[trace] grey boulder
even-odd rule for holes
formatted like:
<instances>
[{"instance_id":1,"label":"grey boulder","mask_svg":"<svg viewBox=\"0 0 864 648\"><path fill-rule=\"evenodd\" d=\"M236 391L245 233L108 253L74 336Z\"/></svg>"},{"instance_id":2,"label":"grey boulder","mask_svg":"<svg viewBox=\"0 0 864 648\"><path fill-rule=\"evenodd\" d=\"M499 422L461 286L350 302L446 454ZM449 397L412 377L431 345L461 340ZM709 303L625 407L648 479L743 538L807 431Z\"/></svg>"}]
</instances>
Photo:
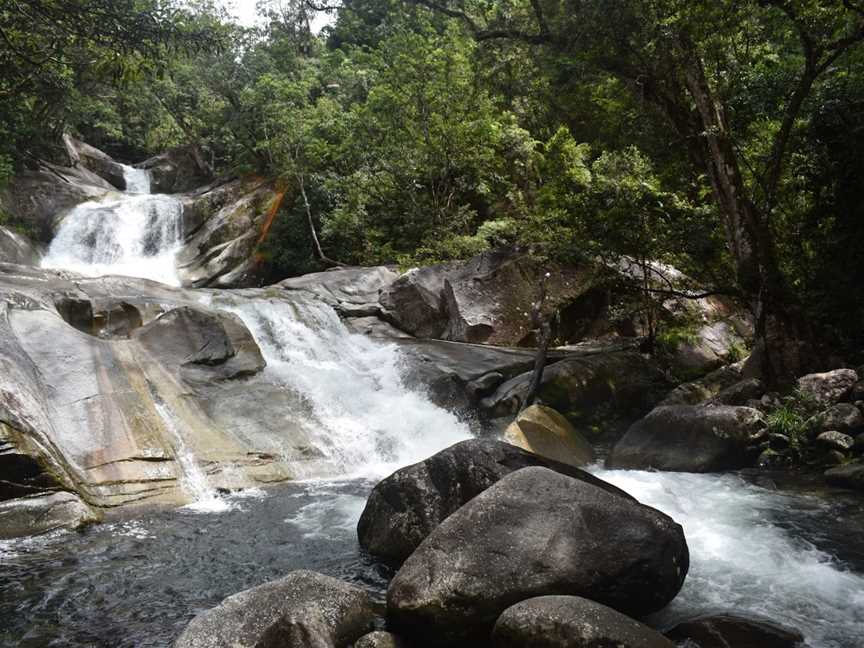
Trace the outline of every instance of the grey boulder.
<instances>
[{"instance_id":1,"label":"grey boulder","mask_svg":"<svg viewBox=\"0 0 864 648\"><path fill-rule=\"evenodd\" d=\"M682 622L666 633L667 637L679 643L691 642L685 645L695 645L701 648L794 648L803 644L803 636L796 630L788 628L767 620L746 618L733 615L717 615L701 617Z\"/></svg>"},{"instance_id":2,"label":"grey boulder","mask_svg":"<svg viewBox=\"0 0 864 648\"><path fill-rule=\"evenodd\" d=\"M533 596L570 595L586 597L632 615L648 614L667 605L681 589L689 566L689 555L682 528L663 513L603 488L541 467L527 467L509 474L445 519L419 546L394 577L387 592L388 626L410 638L416 636L439 645L486 640L497 618L510 606Z\"/></svg>"},{"instance_id":3,"label":"grey boulder","mask_svg":"<svg viewBox=\"0 0 864 648\"><path fill-rule=\"evenodd\" d=\"M633 424L624 436L614 447L606 462L608 468L643 469L688 472L713 472L744 467L752 461L750 449L763 433L765 426L763 414L754 408L727 406L682 406L659 406L642 419Z\"/></svg>"},{"instance_id":4,"label":"grey boulder","mask_svg":"<svg viewBox=\"0 0 864 648\"><path fill-rule=\"evenodd\" d=\"M469 501L512 472L530 466L544 466L624 497L629 497L622 491L577 468L538 456L507 443L491 440L474 439L458 443L421 462L399 470L377 484L370 495L358 524L358 536L361 545L371 553L394 565L400 565L441 522Z\"/></svg>"},{"instance_id":5,"label":"grey boulder","mask_svg":"<svg viewBox=\"0 0 864 648\"><path fill-rule=\"evenodd\" d=\"M229 597L216 607L194 618L174 644L176 648L341 648L363 636L370 628L374 619L374 604L363 590L326 576L308 571L294 571L283 578L239 593Z\"/></svg>"},{"instance_id":6,"label":"grey boulder","mask_svg":"<svg viewBox=\"0 0 864 648\"><path fill-rule=\"evenodd\" d=\"M75 494L67 492L58 492L45 495L39 494L16 498L0 502L0 539L42 534L59 529L75 529L99 521L101 517Z\"/></svg>"},{"instance_id":7,"label":"grey boulder","mask_svg":"<svg viewBox=\"0 0 864 648\"><path fill-rule=\"evenodd\" d=\"M674 648L675 644L654 630L608 607L584 598L572 596L543 596L522 601L505 610L496 622L492 635L493 648L596 648L600 647L629 648Z\"/></svg>"},{"instance_id":8,"label":"grey boulder","mask_svg":"<svg viewBox=\"0 0 864 648\"><path fill-rule=\"evenodd\" d=\"M849 394L858 380L858 375L853 369L838 369L833 371L806 375L798 379L798 389L821 405L830 405L840 401Z\"/></svg>"},{"instance_id":9,"label":"grey boulder","mask_svg":"<svg viewBox=\"0 0 864 648\"><path fill-rule=\"evenodd\" d=\"M353 648L409 648L409 645L400 637L391 633L382 631L376 631L363 636L354 644Z\"/></svg>"}]
</instances>

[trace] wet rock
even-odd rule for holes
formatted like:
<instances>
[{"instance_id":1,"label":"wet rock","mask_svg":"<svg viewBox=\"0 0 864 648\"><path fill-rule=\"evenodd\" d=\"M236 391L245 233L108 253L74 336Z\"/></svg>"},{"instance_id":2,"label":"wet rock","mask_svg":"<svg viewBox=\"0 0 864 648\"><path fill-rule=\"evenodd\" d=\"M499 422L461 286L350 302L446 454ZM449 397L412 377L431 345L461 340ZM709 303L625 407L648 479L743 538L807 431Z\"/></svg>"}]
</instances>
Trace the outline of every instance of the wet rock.
<instances>
[{"instance_id":1,"label":"wet rock","mask_svg":"<svg viewBox=\"0 0 864 648\"><path fill-rule=\"evenodd\" d=\"M829 372L806 375L798 379L798 388L801 392L810 397L820 405L829 405L839 402L851 392L852 388L859 379L857 373L851 369L839 369Z\"/></svg>"},{"instance_id":2,"label":"wet rock","mask_svg":"<svg viewBox=\"0 0 864 648\"><path fill-rule=\"evenodd\" d=\"M353 648L410 648L408 643L398 636L388 632L380 631L376 631L363 636L354 644Z\"/></svg>"},{"instance_id":3,"label":"wet rock","mask_svg":"<svg viewBox=\"0 0 864 648\"><path fill-rule=\"evenodd\" d=\"M358 524L358 536L361 545L369 551L393 564L400 565L444 519L509 473L530 466L544 466L627 498L625 493L579 469L538 456L506 443L492 440L473 439L456 444L419 463L401 469L377 484L370 495Z\"/></svg>"},{"instance_id":4,"label":"wet rock","mask_svg":"<svg viewBox=\"0 0 864 648\"><path fill-rule=\"evenodd\" d=\"M469 396L472 400L476 401L488 395L494 391L496 387L504 381L505 377L503 373L496 371L491 371L468 383L466 387Z\"/></svg>"},{"instance_id":5,"label":"wet rock","mask_svg":"<svg viewBox=\"0 0 864 648\"><path fill-rule=\"evenodd\" d=\"M0 226L0 262L22 265L38 265L41 259L41 255L34 245L25 237L4 227Z\"/></svg>"},{"instance_id":6,"label":"wet rock","mask_svg":"<svg viewBox=\"0 0 864 648\"><path fill-rule=\"evenodd\" d=\"M72 166L75 167L80 165L91 171L108 182L115 188L122 191L126 189L125 173L123 167L104 152L86 143L65 134L63 138Z\"/></svg>"},{"instance_id":7,"label":"wet rock","mask_svg":"<svg viewBox=\"0 0 864 648\"><path fill-rule=\"evenodd\" d=\"M837 431L845 433L854 433L864 428L864 414L854 405L850 403L839 403L829 408L828 410L816 416L814 420L814 425L818 430L827 431Z\"/></svg>"},{"instance_id":8,"label":"wet rock","mask_svg":"<svg viewBox=\"0 0 864 648\"><path fill-rule=\"evenodd\" d=\"M666 515L602 487L541 467L527 467L507 475L446 518L409 557L392 580L387 594L388 624L396 631L430 640L439 645L485 640L502 611L525 598L555 594L565 594L590 598L628 614L646 614L664 607L681 589L690 562L682 528Z\"/></svg>"},{"instance_id":9,"label":"wet rock","mask_svg":"<svg viewBox=\"0 0 864 648\"><path fill-rule=\"evenodd\" d=\"M828 482L833 485L861 490L864 490L864 464L860 463L850 463L831 468L825 472L825 477Z\"/></svg>"},{"instance_id":10,"label":"wet rock","mask_svg":"<svg viewBox=\"0 0 864 648\"><path fill-rule=\"evenodd\" d=\"M413 339L411 335L406 333L375 316L370 316L366 317L353 317L345 322L347 328L354 333L360 334L375 338L381 338L390 340L397 339Z\"/></svg>"},{"instance_id":11,"label":"wet rock","mask_svg":"<svg viewBox=\"0 0 864 648\"><path fill-rule=\"evenodd\" d=\"M504 437L506 441L523 449L559 462L577 466L592 464L596 457L590 444L561 414L551 408L540 405L533 405L520 413L515 421L505 431Z\"/></svg>"},{"instance_id":12,"label":"wet rock","mask_svg":"<svg viewBox=\"0 0 864 648\"><path fill-rule=\"evenodd\" d=\"M701 648L796 648L802 645L804 638L798 631L767 620L746 618L732 615L719 615L695 618L679 624L666 633L667 637L679 643L689 641Z\"/></svg>"},{"instance_id":13,"label":"wet rock","mask_svg":"<svg viewBox=\"0 0 864 648\"><path fill-rule=\"evenodd\" d=\"M587 599L573 596L543 596L522 601L506 609L496 622L492 635L493 648L569 648L599 646L613 646L617 648L674 648L674 644L662 635L650 628L608 607Z\"/></svg>"},{"instance_id":14,"label":"wet rock","mask_svg":"<svg viewBox=\"0 0 864 648\"><path fill-rule=\"evenodd\" d=\"M178 273L184 285L194 287L245 287L259 285L263 271L252 254L265 233L268 211L278 204L282 196L273 183L257 183L236 180L185 198L184 219L193 230L187 229L187 242L177 256Z\"/></svg>"},{"instance_id":15,"label":"wet rock","mask_svg":"<svg viewBox=\"0 0 864 648\"><path fill-rule=\"evenodd\" d=\"M0 502L0 539L42 534L59 529L75 529L98 521L102 518L75 494L67 492L58 492L45 495L30 495Z\"/></svg>"},{"instance_id":16,"label":"wet rock","mask_svg":"<svg viewBox=\"0 0 864 648\"><path fill-rule=\"evenodd\" d=\"M374 609L372 601L364 591L335 579L308 571L294 571L283 578L239 593L227 598L218 606L194 618L176 642L174 648L330 648L340 648L355 641L368 631L374 619Z\"/></svg>"},{"instance_id":17,"label":"wet rock","mask_svg":"<svg viewBox=\"0 0 864 648\"><path fill-rule=\"evenodd\" d=\"M606 462L609 468L651 469L688 472L710 472L741 468L751 463L750 448L765 428L763 413L751 408L726 406L665 406L656 408L649 415L633 424L622 439L616 444Z\"/></svg>"},{"instance_id":18,"label":"wet rock","mask_svg":"<svg viewBox=\"0 0 864 648\"><path fill-rule=\"evenodd\" d=\"M252 375L261 371L266 363L254 338L237 315L221 311L210 311L188 306L169 311L146 326L134 332L134 338L167 366L178 366L184 379L201 381L216 380L225 380Z\"/></svg>"},{"instance_id":19,"label":"wet rock","mask_svg":"<svg viewBox=\"0 0 864 648\"><path fill-rule=\"evenodd\" d=\"M850 450L854 445L855 441L853 437L837 431L828 431L820 434L816 439L816 443L826 450L837 450L843 452Z\"/></svg>"}]
</instances>

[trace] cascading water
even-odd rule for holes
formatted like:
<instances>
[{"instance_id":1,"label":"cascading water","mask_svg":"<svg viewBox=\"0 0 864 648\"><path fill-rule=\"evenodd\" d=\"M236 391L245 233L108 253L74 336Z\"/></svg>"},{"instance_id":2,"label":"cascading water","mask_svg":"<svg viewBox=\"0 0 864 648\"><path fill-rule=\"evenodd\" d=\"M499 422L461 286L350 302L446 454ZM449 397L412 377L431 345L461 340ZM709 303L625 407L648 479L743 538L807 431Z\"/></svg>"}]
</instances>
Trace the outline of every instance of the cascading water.
<instances>
[{"instance_id":1,"label":"cascading water","mask_svg":"<svg viewBox=\"0 0 864 648\"><path fill-rule=\"evenodd\" d=\"M470 437L468 427L453 414L434 405L424 394L407 388L403 381L403 359L396 347L350 333L330 306L313 299L281 300L262 299L235 301L228 297L216 297L211 305L237 313L253 334L267 362L264 378L300 395L308 409L308 417L286 412L295 420L299 419L317 448L334 468L337 476L383 476L399 467L421 460L450 445Z\"/></svg>"},{"instance_id":2,"label":"cascading water","mask_svg":"<svg viewBox=\"0 0 864 648\"><path fill-rule=\"evenodd\" d=\"M176 286L180 285L175 264L175 256L182 243L183 229L183 207L179 200L171 196L149 194L150 182L148 171L124 167L128 193L110 193L99 200L86 202L75 207L63 220L42 263L42 267L71 270L86 276L120 275L145 278Z\"/></svg>"},{"instance_id":3,"label":"cascading water","mask_svg":"<svg viewBox=\"0 0 864 648\"><path fill-rule=\"evenodd\" d=\"M737 612L747 615L759 615L799 629L813 648L851 648L864 634L864 576L850 570L842 563L807 539L825 522L823 518L834 515L820 498L788 494L756 487L733 475L705 475L681 473L594 470L597 476L618 486L641 501L668 514L683 526L690 551L691 565L684 587L668 609L652 620L661 627L695 615L710 613Z\"/></svg>"}]
</instances>

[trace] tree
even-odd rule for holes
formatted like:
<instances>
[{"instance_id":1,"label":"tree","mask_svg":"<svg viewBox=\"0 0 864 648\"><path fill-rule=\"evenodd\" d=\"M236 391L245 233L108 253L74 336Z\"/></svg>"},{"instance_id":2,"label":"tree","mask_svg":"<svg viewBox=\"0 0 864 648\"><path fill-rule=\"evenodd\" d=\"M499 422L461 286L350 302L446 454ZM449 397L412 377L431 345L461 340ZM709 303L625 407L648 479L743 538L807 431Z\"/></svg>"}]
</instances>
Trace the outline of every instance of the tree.
<instances>
[{"instance_id":1,"label":"tree","mask_svg":"<svg viewBox=\"0 0 864 648\"><path fill-rule=\"evenodd\" d=\"M756 316L760 368L769 382L787 382L808 365L808 335L778 261L772 224L801 113L817 81L832 73L837 60L864 41L864 9L850 0L826 3L815 0L749 0L731 3L627 0L612 3L601 0L566 2L539 0L490 4L467 1L408 0L463 22L478 41L516 40L575 59L589 67L616 77L666 118L696 167L708 180L725 227L728 247L735 261L738 284ZM747 110L746 82L755 68L771 91L757 110ZM747 145L755 124L760 121L768 146L757 150Z\"/></svg>"}]
</instances>

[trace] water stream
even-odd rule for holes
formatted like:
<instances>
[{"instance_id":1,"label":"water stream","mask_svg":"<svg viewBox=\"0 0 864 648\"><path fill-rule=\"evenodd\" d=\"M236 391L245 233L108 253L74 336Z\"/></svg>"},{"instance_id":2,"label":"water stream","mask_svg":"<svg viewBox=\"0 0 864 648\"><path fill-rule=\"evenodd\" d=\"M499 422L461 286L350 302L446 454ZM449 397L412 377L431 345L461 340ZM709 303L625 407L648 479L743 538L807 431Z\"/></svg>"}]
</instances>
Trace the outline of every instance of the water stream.
<instances>
[{"instance_id":1,"label":"water stream","mask_svg":"<svg viewBox=\"0 0 864 648\"><path fill-rule=\"evenodd\" d=\"M236 592L300 568L313 569L354 582L383 597L389 573L358 549L354 527L369 491L379 477L468 436L468 429L454 415L433 405L425 396L404 387L402 357L395 347L349 333L331 307L310 300L303 303L206 290L198 295L207 305L236 313L252 332L268 363L262 378L299 396L304 412L274 412L274 429L280 416L299 418L319 451L344 477L340 480L299 482L245 499L216 498L198 461L184 443L182 426L165 404L156 402L167 429L176 437L175 451L185 477L184 484L197 503L191 509L145 513L135 520L109 523L80 532L0 542L0 645L30 648L104 646L115 648L168 647L192 616ZM688 615L725 611L764 615L802 630L812 648L855 648L864 636L864 539L849 531L863 526L864 501L834 493L830 499L813 494L760 488L738 476L610 471L596 469L596 473L682 522L691 552L691 570L682 592L669 609L647 621L662 629ZM150 194L147 173L129 168L126 173L128 191L78 206L64 218L43 265L72 270L88 275L127 274L177 285L174 256L182 238L182 207L175 198Z\"/></svg>"}]
</instances>

